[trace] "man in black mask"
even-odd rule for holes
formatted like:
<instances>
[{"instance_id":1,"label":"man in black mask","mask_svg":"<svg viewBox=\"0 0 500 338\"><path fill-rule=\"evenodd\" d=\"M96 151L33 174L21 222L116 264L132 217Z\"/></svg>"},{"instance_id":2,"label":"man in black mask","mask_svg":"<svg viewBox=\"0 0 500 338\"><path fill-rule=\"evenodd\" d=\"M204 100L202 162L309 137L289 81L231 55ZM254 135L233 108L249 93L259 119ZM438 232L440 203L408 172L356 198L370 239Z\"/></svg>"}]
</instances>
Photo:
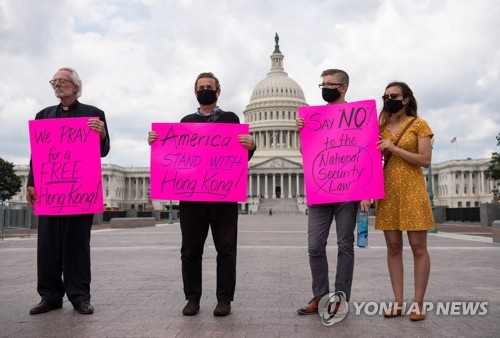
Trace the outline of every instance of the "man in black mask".
<instances>
[{"instance_id":1,"label":"man in black mask","mask_svg":"<svg viewBox=\"0 0 500 338\"><path fill-rule=\"evenodd\" d=\"M216 317L229 315L235 290L236 280L237 232L238 210L238 202L202 202L180 201L180 224L182 236L181 256L184 291L187 303L183 310L183 315L192 316L197 314L199 310L202 291L202 258L204 246L210 226L217 255L217 286L216 294L218 303L213 313ZM203 123L207 122L224 123L239 123L239 118L235 113L221 110L216 104L221 91L219 80L211 72L199 74L195 82L194 93L200 105L196 112L182 118L180 122L190 122ZM248 159L250 160L256 148L255 141L251 135L238 135L238 141L249 150ZM149 144L157 140L158 136L156 132L150 131L148 135Z\"/></svg>"},{"instance_id":2,"label":"man in black mask","mask_svg":"<svg viewBox=\"0 0 500 338\"><path fill-rule=\"evenodd\" d=\"M326 247L331 224L335 218L338 251L335 284L335 292L345 292L347 302L350 297L354 266L354 234L358 204L362 211L368 211L371 203L367 200L359 201L353 201L313 205L309 206L308 217L308 248L310 268L311 268L313 297L306 307L298 309L297 313L302 315L317 314L319 301L325 295L330 293L329 287L328 266L326 251ZM327 69L321 74L322 82L319 87L322 91L322 97L329 105L345 103L345 97L349 84L349 76L345 71L337 69ZM304 127L304 118L299 118L296 122L298 131Z\"/></svg>"}]
</instances>

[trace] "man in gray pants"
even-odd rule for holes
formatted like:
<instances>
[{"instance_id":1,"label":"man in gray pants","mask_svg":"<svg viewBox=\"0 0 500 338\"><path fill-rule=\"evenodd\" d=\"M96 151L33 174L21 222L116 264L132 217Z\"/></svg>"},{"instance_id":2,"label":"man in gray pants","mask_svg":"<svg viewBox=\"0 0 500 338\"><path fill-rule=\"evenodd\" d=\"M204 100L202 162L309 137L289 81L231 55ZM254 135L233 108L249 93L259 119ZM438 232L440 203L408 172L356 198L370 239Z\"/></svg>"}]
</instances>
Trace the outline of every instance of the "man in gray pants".
<instances>
[{"instance_id":1,"label":"man in gray pants","mask_svg":"<svg viewBox=\"0 0 500 338\"><path fill-rule=\"evenodd\" d=\"M351 287L352 283L354 266L354 232L356 224L356 218L358 206L358 201L313 205L309 207L308 218L308 249L312 280L312 290L314 296L306 306L297 310L298 314L305 315L318 313L318 303L323 296L329 293L328 263L326 253L327 240L333 219L335 218L338 250L335 284L335 292L343 291L346 296L346 301L350 300ZM321 74L322 82L319 86L322 90L322 97L329 104L339 104L345 102L345 97L349 84L349 76L345 71L337 69L327 69ZM368 211L371 201L363 200L359 204L362 211ZM304 127L304 119L300 118L296 121L298 130Z\"/></svg>"}]
</instances>

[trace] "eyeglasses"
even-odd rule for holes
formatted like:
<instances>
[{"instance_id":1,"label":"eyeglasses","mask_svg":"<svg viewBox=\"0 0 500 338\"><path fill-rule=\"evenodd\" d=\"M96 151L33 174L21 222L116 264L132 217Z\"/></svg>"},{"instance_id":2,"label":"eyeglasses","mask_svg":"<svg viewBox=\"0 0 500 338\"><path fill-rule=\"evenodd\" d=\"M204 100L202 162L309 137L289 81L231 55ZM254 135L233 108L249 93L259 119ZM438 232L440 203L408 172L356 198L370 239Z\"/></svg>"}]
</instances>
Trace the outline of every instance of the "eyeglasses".
<instances>
[{"instance_id":1,"label":"eyeglasses","mask_svg":"<svg viewBox=\"0 0 500 338\"><path fill-rule=\"evenodd\" d=\"M70 80L60 79L54 79L49 81L50 85L54 86L55 85L58 83L58 84L65 85L66 83L70 83L71 82Z\"/></svg>"},{"instance_id":2,"label":"eyeglasses","mask_svg":"<svg viewBox=\"0 0 500 338\"><path fill-rule=\"evenodd\" d=\"M402 94L397 93L393 93L391 94L386 94L382 96L382 99L385 101L389 99L394 100L400 96L402 96Z\"/></svg>"},{"instance_id":3,"label":"eyeglasses","mask_svg":"<svg viewBox=\"0 0 500 338\"><path fill-rule=\"evenodd\" d=\"M342 86L345 84L341 83L322 83L317 86L321 89L326 88L331 88L335 86Z\"/></svg>"}]
</instances>

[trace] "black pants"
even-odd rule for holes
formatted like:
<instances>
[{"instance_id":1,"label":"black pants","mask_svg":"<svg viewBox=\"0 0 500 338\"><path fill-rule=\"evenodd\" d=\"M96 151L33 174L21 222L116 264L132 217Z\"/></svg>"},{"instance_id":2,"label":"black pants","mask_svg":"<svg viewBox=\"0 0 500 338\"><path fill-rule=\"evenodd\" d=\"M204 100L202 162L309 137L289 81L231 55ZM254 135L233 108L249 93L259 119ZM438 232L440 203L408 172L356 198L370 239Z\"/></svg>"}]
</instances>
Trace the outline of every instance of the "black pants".
<instances>
[{"instance_id":1,"label":"black pants","mask_svg":"<svg viewBox=\"0 0 500 338\"><path fill-rule=\"evenodd\" d=\"M234 296L236 281L237 232L238 208L237 203L231 202L180 202L180 223L182 235L182 245L181 249L182 271L185 296L187 300L200 300L202 292L202 258L204 246L210 226L217 254L217 280L216 295L218 301L232 301Z\"/></svg>"},{"instance_id":2,"label":"black pants","mask_svg":"<svg viewBox=\"0 0 500 338\"><path fill-rule=\"evenodd\" d=\"M59 216L40 216L38 225L37 270L38 279L37 290L43 300L55 303L62 303L65 292L71 303L75 304L83 300L90 300L91 265L90 258L90 240L93 215Z\"/></svg>"}]
</instances>

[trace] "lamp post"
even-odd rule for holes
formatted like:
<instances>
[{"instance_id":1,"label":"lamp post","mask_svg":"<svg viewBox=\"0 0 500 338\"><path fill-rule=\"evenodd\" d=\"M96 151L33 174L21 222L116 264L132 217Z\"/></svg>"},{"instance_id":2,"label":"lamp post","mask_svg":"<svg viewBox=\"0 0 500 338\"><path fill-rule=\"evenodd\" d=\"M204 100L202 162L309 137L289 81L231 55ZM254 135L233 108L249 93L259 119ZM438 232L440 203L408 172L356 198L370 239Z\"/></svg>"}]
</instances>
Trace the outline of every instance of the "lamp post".
<instances>
[{"instance_id":1,"label":"lamp post","mask_svg":"<svg viewBox=\"0 0 500 338\"><path fill-rule=\"evenodd\" d=\"M4 190L0 191L0 227L1 237L3 241L4 227L7 228L7 217L4 205L4 201L6 200L6 197L3 196L7 196L8 191Z\"/></svg>"},{"instance_id":2,"label":"lamp post","mask_svg":"<svg viewBox=\"0 0 500 338\"><path fill-rule=\"evenodd\" d=\"M169 203L169 207L168 224L173 224L173 215L172 204L172 200L170 200Z\"/></svg>"},{"instance_id":3,"label":"lamp post","mask_svg":"<svg viewBox=\"0 0 500 338\"><path fill-rule=\"evenodd\" d=\"M429 166L427 174L427 188L429 196L431 206L432 210L433 220L435 220L435 214L434 216L435 211L434 200L433 186L432 181L432 162ZM438 231L434 221L434 228L428 230L428 233L437 233ZM431 146L432 148L434 142L434 138L431 138Z\"/></svg>"}]
</instances>

